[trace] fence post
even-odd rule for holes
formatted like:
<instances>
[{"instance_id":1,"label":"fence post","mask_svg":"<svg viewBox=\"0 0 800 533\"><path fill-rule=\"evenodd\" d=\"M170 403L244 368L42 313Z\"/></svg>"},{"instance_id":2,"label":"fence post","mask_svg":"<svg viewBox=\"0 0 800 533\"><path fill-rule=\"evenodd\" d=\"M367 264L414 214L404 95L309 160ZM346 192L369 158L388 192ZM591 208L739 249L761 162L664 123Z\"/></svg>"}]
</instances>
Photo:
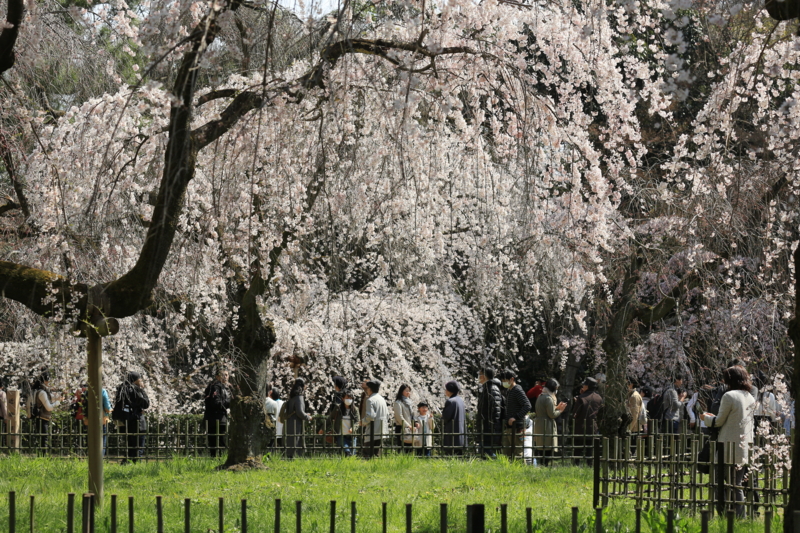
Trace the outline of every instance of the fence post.
<instances>
[{"instance_id":1,"label":"fence post","mask_svg":"<svg viewBox=\"0 0 800 533\"><path fill-rule=\"evenodd\" d=\"M133 533L133 496L128 496L128 533Z\"/></svg>"},{"instance_id":2,"label":"fence post","mask_svg":"<svg viewBox=\"0 0 800 533\"><path fill-rule=\"evenodd\" d=\"M765 533L771 533L771 525L773 516L773 512L771 508L769 508L765 510Z\"/></svg>"},{"instance_id":3,"label":"fence post","mask_svg":"<svg viewBox=\"0 0 800 533\"><path fill-rule=\"evenodd\" d=\"M447 522L448 516L448 503L440 503L440 533L447 533L448 527Z\"/></svg>"},{"instance_id":4,"label":"fence post","mask_svg":"<svg viewBox=\"0 0 800 533\"><path fill-rule=\"evenodd\" d=\"M111 494L111 533L117 533L118 529L117 512L118 499L116 494Z\"/></svg>"},{"instance_id":5,"label":"fence post","mask_svg":"<svg viewBox=\"0 0 800 533\"><path fill-rule=\"evenodd\" d=\"M224 533L224 497L218 497L218 533Z\"/></svg>"},{"instance_id":6,"label":"fence post","mask_svg":"<svg viewBox=\"0 0 800 533\"><path fill-rule=\"evenodd\" d=\"M162 496L156 496L157 516L157 533L164 533L163 517L163 513Z\"/></svg>"},{"instance_id":7,"label":"fence post","mask_svg":"<svg viewBox=\"0 0 800 533\"><path fill-rule=\"evenodd\" d=\"M90 492L89 497L89 533L95 533L95 511L96 495Z\"/></svg>"},{"instance_id":8,"label":"fence post","mask_svg":"<svg viewBox=\"0 0 800 533\"><path fill-rule=\"evenodd\" d=\"M386 502L382 502L382 533L387 533L387 504Z\"/></svg>"},{"instance_id":9,"label":"fence post","mask_svg":"<svg viewBox=\"0 0 800 533\"><path fill-rule=\"evenodd\" d=\"M501 511L501 533L508 533L507 514L507 504L503 503L500 507Z\"/></svg>"},{"instance_id":10,"label":"fence post","mask_svg":"<svg viewBox=\"0 0 800 533\"><path fill-rule=\"evenodd\" d=\"M578 531L578 522L579 518L578 513L578 508L577 506L573 506L571 516L572 516L571 523L571 533L577 533Z\"/></svg>"},{"instance_id":11,"label":"fence post","mask_svg":"<svg viewBox=\"0 0 800 533\"><path fill-rule=\"evenodd\" d=\"M594 441L594 446L593 477L593 507L596 508L600 506L600 478L601 444L599 438Z\"/></svg>"},{"instance_id":12,"label":"fence post","mask_svg":"<svg viewBox=\"0 0 800 533\"><path fill-rule=\"evenodd\" d=\"M241 499L241 529L242 533L247 533L247 499Z\"/></svg>"},{"instance_id":13,"label":"fence post","mask_svg":"<svg viewBox=\"0 0 800 533\"><path fill-rule=\"evenodd\" d=\"M794 512L794 517L793 515L795 533L800 533L800 511L796 510Z\"/></svg>"},{"instance_id":14,"label":"fence post","mask_svg":"<svg viewBox=\"0 0 800 533\"><path fill-rule=\"evenodd\" d=\"M351 503L351 533L356 533L356 502L354 501L352 502Z\"/></svg>"},{"instance_id":15,"label":"fence post","mask_svg":"<svg viewBox=\"0 0 800 533\"><path fill-rule=\"evenodd\" d=\"M666 533L675 533L674 528L674 509L671 508L667 510L667 516Z\"/></svg>"},{"instance_id":16,"label":"fence post","mask_svg":"<svg viewBox=\"0 0 800 533\"><path fill-rule=\"evenodd\" d=\"M412 504L408 503L410 504L406 504L406 533L412 533Z\"/></svg>"},{"instance_id":17,"label":"fence post","mask_svg":"<svg viewBox=\"0 0 800 533\"><path fill-rule=\"evenodd\" d=\"M274 529L274 533L280 533L280 529L281 527L280 523L281 515L281 499L277 498L279 499L275 499L275 516Z\"/></svg>"},{"instance_id":18,"label":"fence post","mask_svg":"<svg viewBox=\"0 0 800 533\"><path fill-rule=\"evenodd\" d=\"M129 514L129 533L134 533L134 496L129 496L128 514Z\"/></svg>"},{"instance_id":19,"label":"fence post","mask_svg":"<svg viewBox=\"0 0 800 533\"><path fill-rule=\"evenodd\" d=\"M710 519L711 511L707 510L700 510L701 518L701 533L709 533L709 523Z\"/></svg>"},{"instance_id":20,"label":"fence post","mask_svg":"<svg viewBox=\"0 0 800 533\"><path fill-rule=\"evenodd\" d=\"M88 498L87 494L83 494L82 499L82 524L81 533L88 533L89 527L89 519L88 502Z\"/></svg>"},{"instance_id":21,"label":"fence post","mask_svg":"<svg viewBox=\"0 0 800 533\"><path fill-rule=\"evenodd\" d=\"M184 501L185 506L184 511L184 523L185 521L184 527L185 533L191 533L191 509L190 511L191 499L186 497Z\"/></svg>"},{"instance_id":22,"label":"fence post","mask_svg":"<svg viewBox=\"0 0 800 533\"><path fill-rule=\"evenodd\" d=\"M296 501L296 533L302 533L302 501Z\"/></svg>"},{"instance_id":23,"label":"fence post","mask_svg":"<svg viewBox=\"0 0 800 533\"><path fill-rule=\"evenodd\" d=\"M68 493L67 514L67 533L74 533L74 513L75 497L75 493Z\"/></svg>"},{"instance_id":24,"label":"fence post","mask_svg":"<svg viewBox=\"0 0 800 533\"><path fill-rule=\"evenodd\" d=\"M640 507L636 507L638 508L635 508L635 533L641 533L641 518L642 510Z\"/></svg>"},{"instance_id":25,"label":"fence post","mask_svg":"<svg viewBox=\"0 0 800 533\"><path fill-rule=\"evenodd\" d=\"M527 506L526 511L526 532L529 533L533 533L532 514L532 508Z\"/></svg>"},{"instance_id":26,"label":"fence post","mask_svg":"<svg viewBox=\"0 0 800 533\"><path fill-rule=\"evenodd\" d=\"M30 533L34 533L34 514L35 500L35 496L31 494L30 498L29 521L29 523Z\"/></svg>"},{"instance_id":27,"label":"fence post","mask_svg":"<svg viewBox=\"0 0 800 533\"><path fill-rule=\"evenodd\" d=\"M16 510L15 506L16 500L16 493L13 491L9 491L9 533L16 533Z\"/></svg>"},{"instance_id":28,"label":"fence post","mask_svg":"<svg viewBox=\"0 0 800 533\"><path fill-rule=\"evenodd\" d=\"M330 503L330 533L335 533L336 511L336 502L337 501L333 500Z\"/></svg>"},{"instance_id":29,"label":"fence post","mask_svg":"<svg viewBox=\"0 0 800 533\"><path fill-rule=\"evenodd\" d=\"M716 477L717 489L715 493L717 513L720 517L724 516L725 500L724 471L725 465L725 449L724 442L716 442L716 449L717 458L716 469Z\"/></svg>"},{"instance_id":30,"label":"fence post","mask_svg":"<svg viewBox=\"0 0 800 533\"><path fill-rule=\"evenodd\" d=\"M603 521L603 510L600 506L595 509L595 533L603 533L604 531L602 523Z\"/></svg>"},{"instance_id":31,"label":"fence post","mask_svg":"<svg viewBox=\"0 0 800 533\"><path fill-rule=\"evenodd\" d=\"M734 533L735 517L735 512L732 510L728 510L727 513L727 533Z\"/></svg>"},{"instance_id":32,"label":"fence post","mask_svg":"<svg viewBox=\"0 0 800 533\"><path fill-rule=\"evenodd\" d=\"M467 505L467 533L485 533L485 508L483 504Z\"/></svg>"}]
</instances>

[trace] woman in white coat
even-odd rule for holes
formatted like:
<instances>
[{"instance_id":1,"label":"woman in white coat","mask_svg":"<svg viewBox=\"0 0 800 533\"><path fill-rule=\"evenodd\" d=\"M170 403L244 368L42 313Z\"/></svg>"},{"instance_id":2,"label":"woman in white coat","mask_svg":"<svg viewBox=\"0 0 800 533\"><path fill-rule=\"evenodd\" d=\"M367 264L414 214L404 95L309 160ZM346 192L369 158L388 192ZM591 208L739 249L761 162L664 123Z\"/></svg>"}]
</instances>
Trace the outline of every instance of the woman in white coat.
<instances>
[{"instance_id":1,"label":"woman in white coat","mask_svg":"<svg viewBox=\"0 0 800 533\"><path fill-rule=\"evenodd\" d=\"M747 469L749 449L750 445L753 441L754 429L754 413L756 401L750 392L752 385L748 374L742 366L733 366L726 369L723 373L723 380L729 389L722 397L718 414L704 413L703 420L707 426L719 428L718 442L734 443L734 460L736 465L734 497L736 502L743 502L744 498L743 484ZM739 517L744 517L744 506L737 503L736 512Z\"/></svg>"}]
</instances>

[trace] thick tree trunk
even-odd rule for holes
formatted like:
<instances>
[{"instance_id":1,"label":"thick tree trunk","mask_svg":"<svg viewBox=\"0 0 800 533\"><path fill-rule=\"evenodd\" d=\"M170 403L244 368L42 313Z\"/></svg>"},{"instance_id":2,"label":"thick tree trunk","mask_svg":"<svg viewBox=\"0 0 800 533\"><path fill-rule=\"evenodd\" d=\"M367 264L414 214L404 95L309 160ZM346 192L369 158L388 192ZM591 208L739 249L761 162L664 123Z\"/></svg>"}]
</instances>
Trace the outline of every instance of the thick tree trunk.
<instances>
[{"instance_id":1,"label":"thick tree trunk","mask_svg":"<svg viewBox=\"0 0 800 533\"><path fill-rule=\"evenodd\" d=\"M794 343L794 368L791 380L791 397L796 401L800 396L800 246L794 251L795 281L795 316L791 321L788 328L788 332ZM797 423L792 435L794 443L792 454L792 467L790 472L789 495L789 503L784 514L784 533L795 533L796 529L793 510L800 510L800 448L797 437ZM795 408L795 415L798 413Z\"/></svg>"},{"instance_id":2,"label":"thick tree trunk","mask_svg":"<svg viewBox=\"0 0 800 533\"><path fill-rule=\"evenodd\" d=\"M229 468L242 465L255 466L260 465L267 437L263 423L265 418L263 390L258 376L264 376L263 367L269 364L269 357L275 342L275 335L271 324L264 324L260 316L256 299L265 289L264 282L257 274L247 290L240 286L233 298L239 303L238 327L232 335L236 350L241 356L233 381L234 387L234 396L231 407L228 456L224 467Z\"/></svg>"}]
</instances>

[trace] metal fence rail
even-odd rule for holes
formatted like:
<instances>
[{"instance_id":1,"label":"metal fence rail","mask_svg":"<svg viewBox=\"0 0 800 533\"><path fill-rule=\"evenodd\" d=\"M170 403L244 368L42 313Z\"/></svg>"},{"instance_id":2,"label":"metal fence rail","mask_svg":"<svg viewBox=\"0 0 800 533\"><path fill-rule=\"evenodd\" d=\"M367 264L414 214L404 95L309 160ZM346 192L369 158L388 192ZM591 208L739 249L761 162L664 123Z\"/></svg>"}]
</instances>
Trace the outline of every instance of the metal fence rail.
<instances>
[{"instance_id":1,"label":"metal fence rail","mask_svg":"<svg viewBox=\"0 0 800 533\"><path fill-rule=\"evenodd\" d=\"M159 461L181 456L206 456L218 451L224 455L224 440L218 441L215 436L227 437L227 426L215 423L209 428L201 415L148 416L148 431L132 434L126 433L124 428L109 422L106 435L106 459L121 460L129 457L129 444L139 449L135 457L147 461ZM466 447L447 446L449 438L458 435L445 432L441 419L436 417L434 432L424 435L430 437L430 445L415 447L410 443L402 442L400 436L391 429L389 433L374 435L361 429L354 434L353 452L364 456L375 449L366 444L379 441L381 452L409 453L425 457L461 456L466 457L484 457L488 454L500 454L503 450L503 433L480 432L472 419L468 419L466 432L460 435L466 438ZM54 417L46 433L40 431L35 420L21 419L19 432L10 432L7 424L0 433L0 453L17 453L25 455L45 455L55 457L79 457L87 454L86 426L67 415ZM592 460L592 442L598 436L572 434L573 427L566 427L570 433L558 435L558 448L537 446L532 427L512 438L508 433L505 454L525 459L528 463L563 464L590 464ZM338 435L334 435L326 417L319 416L304 424L300 435L276 435L275 431L262 426L264 440L270 443L265 452L277 455L344 455L348 453L337 440ZM295 439L300 436L299 446Z\"/></svg>"}]
</instances>

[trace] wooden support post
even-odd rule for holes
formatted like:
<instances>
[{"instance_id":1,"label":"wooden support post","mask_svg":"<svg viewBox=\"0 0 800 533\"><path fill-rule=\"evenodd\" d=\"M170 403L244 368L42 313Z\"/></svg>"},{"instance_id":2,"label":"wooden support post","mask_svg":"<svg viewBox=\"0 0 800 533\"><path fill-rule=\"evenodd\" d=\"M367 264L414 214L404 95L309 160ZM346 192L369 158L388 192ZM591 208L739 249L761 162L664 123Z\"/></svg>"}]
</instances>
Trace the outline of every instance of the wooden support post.
<instances>
[{"instance_id":1,"label":"wooden support post","mask_svg":"<svg viewBox=\"0 0 800 533\"><path fill-rule=\"evenodd\" d=\"M67 533L74 533L74 521L75 493L68 493L67 514Z\"/></svg>"},{"instance_id":2,"label":"wooden support post","mask_svg":"<svg viewBox=\"0 0 800 533\"><path fill-rule=\"evenodd\" d=\"M336 501L332 500L330 503L330 533L335 533L336 515Z\"/></svg>"},{"instance_id":3,"label":"wooden support post","mask_svg":"<svg viewBox=\"0 0 800 533\"><path fill-rule=\"evenodd\" d=\"M448 533L448 503L440 503L440 533Z\"/></svg>"},{"instance_id":4,"label":"wooden support post","mask_svg":"<svg viewBox=\"0 0 800 533\"><path fill-rule=\"evenodd\" d=\"M10 418L8 443L8 447L14 449L19 449L21 444L20 429L20 391L12 390L7 391L7 407L8 415Z\"/></svg>"},{"instance_id":5,"label":"wooden support post","mask_svg":"<svg viewBox=\"0 0 800 533\"><path fill-rule=\"evenodd\" d=\"M281 517L281 499L275 499L275 516L274 529L274 533L280 533L281 523L280 525Z\"/></svg>"},{"instance_id":6,"label":"wooden support post","mask_svg":"<svg viewBox=\"0 0 800 533\"><path fill-rule=\"evenodd\" d=\"M577 506L573 506L571 510L571 533L578 533L578 523L579 519L578 508Z\"/></svg>"},{"instance_id":7,"label":"wooden support post","mask_svg":"<svg viewBox=\"0 0 800 533\"><path fill-rule=\"evenodd\" d=\"M96 503L101 506L104 492L103 471L102 441L102 340L94 327L86 326L87 342L88 404L88 437L89 492L95 495Z\"/></svg>"}]
</instances>

